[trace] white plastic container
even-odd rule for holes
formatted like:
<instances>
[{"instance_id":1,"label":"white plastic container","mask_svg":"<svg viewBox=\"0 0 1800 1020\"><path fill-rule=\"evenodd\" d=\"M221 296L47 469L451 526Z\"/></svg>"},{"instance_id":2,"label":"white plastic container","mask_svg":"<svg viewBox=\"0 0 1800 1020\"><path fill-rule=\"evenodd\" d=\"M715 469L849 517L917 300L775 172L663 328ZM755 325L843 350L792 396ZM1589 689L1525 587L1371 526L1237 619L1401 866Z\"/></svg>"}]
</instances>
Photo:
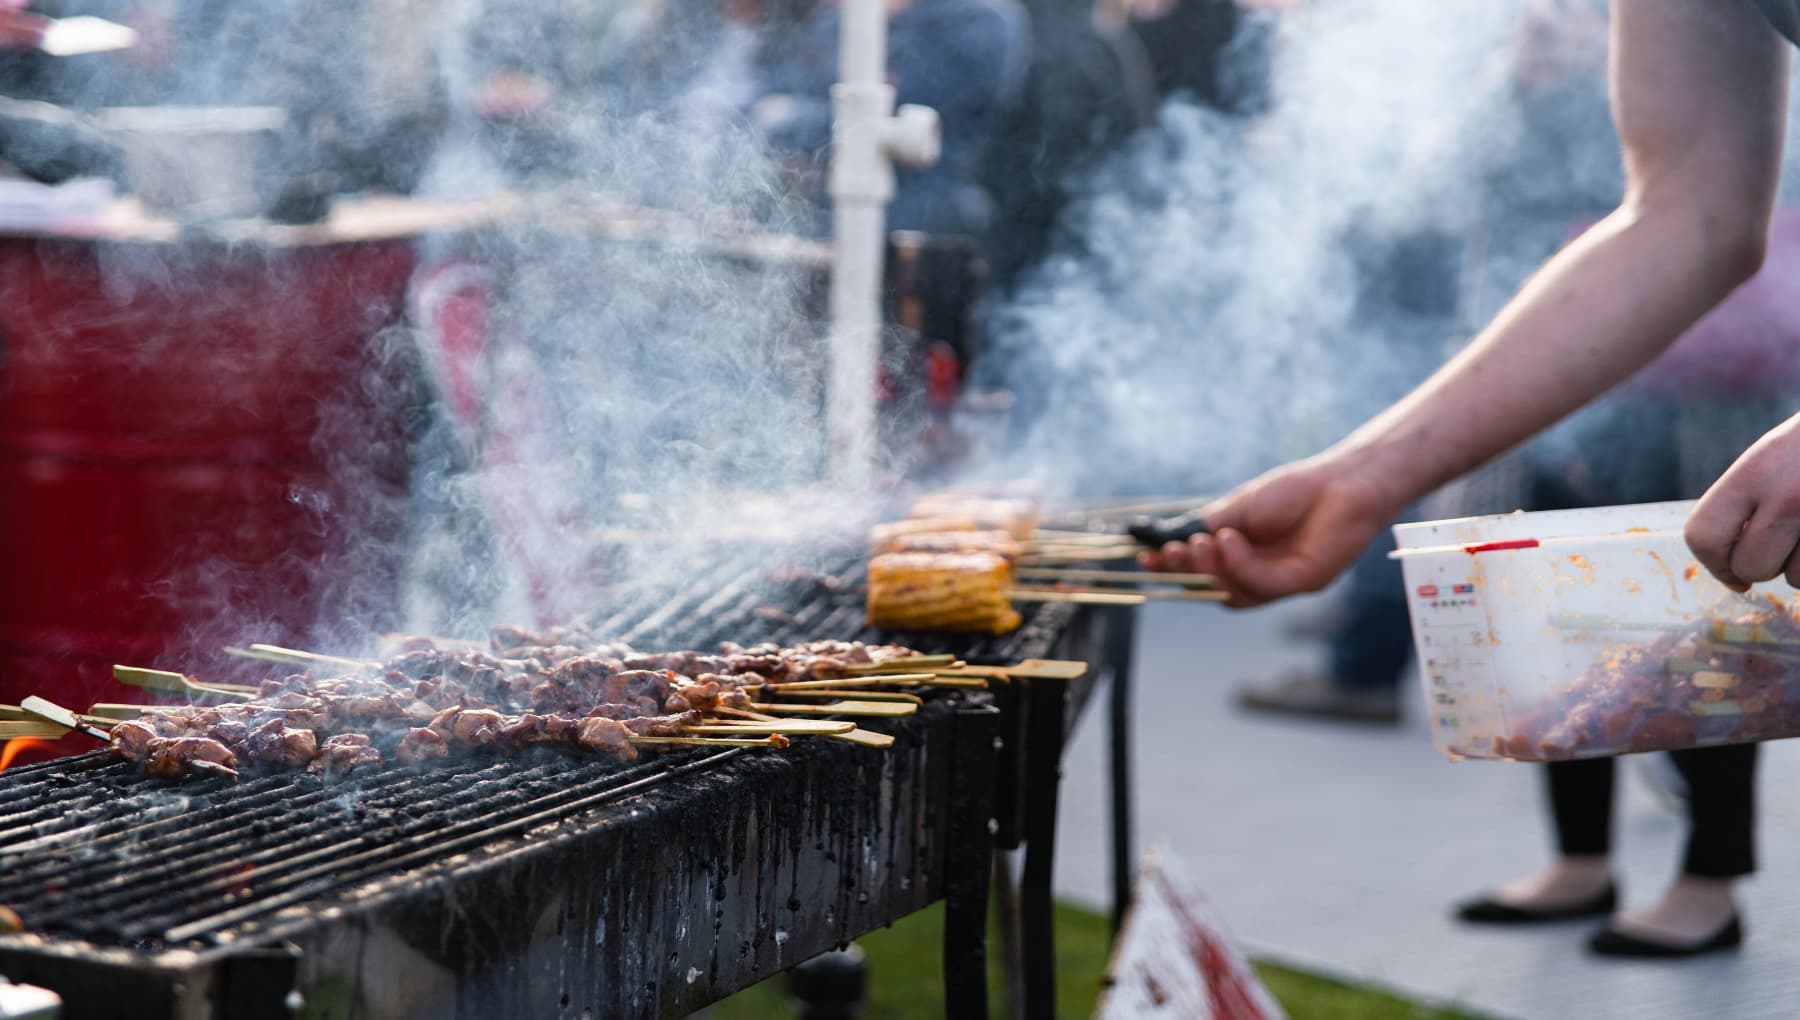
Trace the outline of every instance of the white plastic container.
<instances>
[{"instance_id":1,"label":"white plastic container","mask_svg":"<svg viewBox=\"0 0 1800 1020\"><path fill-rule=\"evenodd\" d=\"M1712 578L1687 550L1681 529L1694 503L1682 502L1446 520L1395 527L1434 745L1448 756L1546 761L1800 736L1800 593L1778 581L1760 585L1747 595L1735 594Z\"/></svg>"}]
</instances>

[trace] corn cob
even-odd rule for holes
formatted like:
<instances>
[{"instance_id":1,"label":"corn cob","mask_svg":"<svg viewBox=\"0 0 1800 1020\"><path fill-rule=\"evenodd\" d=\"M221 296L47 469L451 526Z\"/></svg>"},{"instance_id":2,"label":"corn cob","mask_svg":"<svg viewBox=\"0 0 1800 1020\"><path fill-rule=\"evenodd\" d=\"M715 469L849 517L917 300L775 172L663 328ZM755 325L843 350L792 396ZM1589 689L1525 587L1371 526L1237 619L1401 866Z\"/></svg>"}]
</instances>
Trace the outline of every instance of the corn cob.
<instances>
[{"instance_id":1,"label":"corn cob","mask_svg":"<svg viewBox=\"0 0 1800 1020\"><path fill-rule=\"evenodd\" d=\"M1019 616L1012 608L1008 594L1012 582L1010 566L1004 558L992 553L951 554L891 553L870 559L867 610L872 625L896 629L975 630L1000 634L1019 625Z\"/></svg>"}]
</instances>

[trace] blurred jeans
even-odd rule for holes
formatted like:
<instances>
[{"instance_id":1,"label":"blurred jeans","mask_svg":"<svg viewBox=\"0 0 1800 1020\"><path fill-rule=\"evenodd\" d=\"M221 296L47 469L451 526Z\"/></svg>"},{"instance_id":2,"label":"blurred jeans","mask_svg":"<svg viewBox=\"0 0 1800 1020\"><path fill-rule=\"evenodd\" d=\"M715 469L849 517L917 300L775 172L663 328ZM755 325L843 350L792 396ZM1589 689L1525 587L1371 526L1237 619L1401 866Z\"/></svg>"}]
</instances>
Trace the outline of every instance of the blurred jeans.
<instances>
[{"instance_id":1,"label":"blurred jeans","mask_svg":"<svg viewBox=\"0 0 1800 1020\"><path fill-rule=\"evenodd\" d=\"M1353 564L1342 599L1343 613L1336 625L1330 645L1330 671L1333 682L1348 688L1369 691L1396 689L1410 661L1414 646L1400 564L1387 556L1396 547L1390 529L1384 529Z\"/></svg>"}]
</instances>

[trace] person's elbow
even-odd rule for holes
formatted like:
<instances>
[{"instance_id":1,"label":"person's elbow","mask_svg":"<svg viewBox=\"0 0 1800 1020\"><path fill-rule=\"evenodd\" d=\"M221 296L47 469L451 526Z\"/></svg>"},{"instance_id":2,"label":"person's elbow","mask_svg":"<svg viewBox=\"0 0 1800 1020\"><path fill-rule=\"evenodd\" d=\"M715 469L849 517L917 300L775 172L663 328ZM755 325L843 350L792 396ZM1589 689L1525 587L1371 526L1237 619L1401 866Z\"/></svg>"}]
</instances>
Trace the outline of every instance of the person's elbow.
<instances>
[{"instance_id":1,"label":"person's elbow","mask_svg":"<svg viewBox=\"0 0 1800 1020\"><path fill-rule=\"evenodd\" d=\"M1719 213L1703 234L1707 241L1707 255L1720 274L1720 282L1728 292L1747 282L1761 270L1767 255L1770 214L1767 209L1738 207Z\"/></svg>"},{"instance_id":2,"label":"person's elbow","mask_svg":"<svg viewBox=\"0 0 1800 1020\"><path fill-rule=\"evenodd\" d=\"M1756 275L1766 258L1771 211L1763 202L1724 190L1692 188L1659 194L1653 191L1629 196L1622 209L1629 222L1649 229L1643 238L1650 243L1664 246L1687 264L1689 279L1703 282L1716 302Z\"/></svg>"}]
</instances>

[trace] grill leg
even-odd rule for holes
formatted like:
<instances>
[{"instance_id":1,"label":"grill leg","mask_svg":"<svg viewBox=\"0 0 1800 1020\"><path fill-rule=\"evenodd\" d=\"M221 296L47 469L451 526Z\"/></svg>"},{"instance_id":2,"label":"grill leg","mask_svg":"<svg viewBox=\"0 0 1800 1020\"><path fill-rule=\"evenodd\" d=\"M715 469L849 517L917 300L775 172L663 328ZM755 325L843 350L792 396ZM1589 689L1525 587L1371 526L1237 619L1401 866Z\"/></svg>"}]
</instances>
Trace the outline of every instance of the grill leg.
<instances>
[{"instance_id":1,"label":"grill leg","mask_svg":"<svg viewBox=\"0 0 1800 1020\"><path fill-rule=\"evenodd\" d=\"M995 922L999 937L1000 969L1005 985L1004 990L1005 1016L1010 1020L1023 1020L1023 1001L1020 917L1013 863L1009 850L997 847L994 853L993 887Z\"/></svg>"},{"instance_id":2,"label":"grill leg","mask_svg":"<svg viewBox=\"0 0 1800 1020\"><path fill-rule=\"evenodd\" d=\"M1027 713L1025 857L1020 893L1020 908L1023 932L1025 1016L1030 1020L1052 1020L1056 1014L1053 876L1058 797L1069 690L1063 681L1019 681L1027 685Z\"/></svg>"},{"instance_id":3,"label":"grill leg","mask_svg":"<svg viewBox=\"0 0 1800 1020\"><path fill-rule=\"evenodd\" d=\"M994 797L996 714L991 710L958 714L950 771L950 824L947 839L943 957L946 1017L985 1020L988 1015L986 949L986 930L993 845L990 823L993 817Z\"/></svg>"},{"instance_id":4,"label":"grill leg","mask_svg":"<svg viewBox=\"0 0 1800 1020\"><path fill-rule=\"evenodd\" d=\"M1133 815L1131 761L1131 695L1136 615L1135 607L1117 607L1108 610L1103 617L1102 660L1105 664L1109 685L1109 733L1112 864L1112 928L1116 936L1130 906L1134 868L1133 853Z\"/></svg>"}]
</instances>

